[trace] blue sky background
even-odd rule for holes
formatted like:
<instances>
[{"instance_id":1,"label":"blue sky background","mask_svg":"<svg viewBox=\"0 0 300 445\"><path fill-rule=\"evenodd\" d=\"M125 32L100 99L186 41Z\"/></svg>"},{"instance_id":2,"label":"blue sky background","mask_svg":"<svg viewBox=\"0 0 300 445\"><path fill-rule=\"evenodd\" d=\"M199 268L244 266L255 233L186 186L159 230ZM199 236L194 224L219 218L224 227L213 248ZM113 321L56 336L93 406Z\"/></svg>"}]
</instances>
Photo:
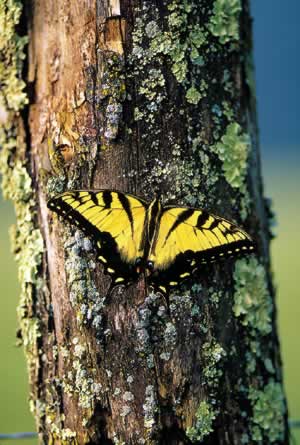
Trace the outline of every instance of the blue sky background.
<instances>
[{"instance_id":1,"label":"blue sky background","mask_svg":"<svg viewBox=\"0 0 300 445\"><path fill-rule=\"evenodd\" d=\"M299 381L300 369L299 346L299 325L300 313L299 280L300 262L299 258L300 242L299 222L300 218L300 201L299 197L300 185L300 126L299 117L300 95L300 0L250 0L252 15L254 19L253 27L254 35L254 58L256 69L257 102L263 177L265 188L265 195L272 198L277 222L275 229L277 236L271 244L273 274L276 289L277 317L279 329L284 372L284 380L289 409L289 418L300 420L300 392ZM292 428L293 444L300 445L300 428Z\"/></svg>"},{"instance_id":2,"label":"blue sky background","mask_svg":"<svg viewBox=\"0 0 300 445\"><path fill-rule=\"evenodd\" d=\"M290 0L286 3L282 0L251 0L251 7L252 15L254 19L254 54L256 69L256 79L260 136L263 157L268 156L275 151L286 150L289 155L295 154L299 146L299 139L300 77L300 0Z\"/></svg>"}]
</instances>

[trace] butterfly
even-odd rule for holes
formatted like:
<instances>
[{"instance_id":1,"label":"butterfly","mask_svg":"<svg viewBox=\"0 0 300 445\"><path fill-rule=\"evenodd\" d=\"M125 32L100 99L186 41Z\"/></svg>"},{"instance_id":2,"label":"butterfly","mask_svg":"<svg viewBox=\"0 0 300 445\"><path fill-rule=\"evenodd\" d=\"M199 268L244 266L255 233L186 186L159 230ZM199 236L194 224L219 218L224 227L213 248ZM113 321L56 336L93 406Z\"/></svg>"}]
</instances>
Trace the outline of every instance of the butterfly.
<instances>
[{"instance_id":1,"label":"butterfly","mask_svg":"<svg viewBox=\"0 0 300 445\"><path fill-rule=\"evenodd\" d=\"M248 253L254 250L254 244L250 236L243 230L228 220L212 214L202 209L174 206L163 206L158 196L149 203L144 200L133 195L109 190L92 191L88 190L76 190L63 193L49 200L48 207L62 217L82 230L96 241L98 260L103 264L105 272L112 277L112 286L122 284L127 285L138 279L142 272L148 284L163 295L168 293L170 289L189 277L195 271L207 264L222 258Z\"/></svg>"}]
</instances>

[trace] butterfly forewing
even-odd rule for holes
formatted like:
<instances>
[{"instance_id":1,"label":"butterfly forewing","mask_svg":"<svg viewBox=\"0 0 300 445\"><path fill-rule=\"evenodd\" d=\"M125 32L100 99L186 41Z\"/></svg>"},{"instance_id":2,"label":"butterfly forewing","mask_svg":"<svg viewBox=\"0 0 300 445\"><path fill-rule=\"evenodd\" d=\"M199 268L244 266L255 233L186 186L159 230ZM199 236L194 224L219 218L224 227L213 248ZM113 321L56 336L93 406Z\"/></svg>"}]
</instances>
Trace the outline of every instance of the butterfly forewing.
<instances>
[{"instance_id":1,"label":"butterfly forewing","mask_svg":"<svg viewBox=\"0 0 300 445\"><path fill-rule=\"evenodd\" d=\"M193 271L201 268L201 265L212 262L225 257L237 255L251 251L253 248L253 243L249 235L237 226L226 220L217 216L210 214L204 210L179 207L166 207L163 211L154 241L149 253L149 259L154 265L154 271L149 280L153 286L163 292L167 292L168 288L176 285L181 281L190 276Z\"/></svg>"},{"instance_id":2,"label":"butterfly forewing","mask_svg":"<svg viewBox=\"0 0 300 445\"><path fill-rule=\"evenodd\" d=\"M146 207L143 201L131 195L125 194L118 192L105 190L96 192L88 191L74 191L66 192L52 199L48 203L48 207L66 219L71 223L76 225L88 235L93 237L97 241L98 254L98 258L104 265L105 269L112 277L113 283L122 283L126 284L137 278L135 266L136 258L143 255L143 231L146 213Z\"/></svg>"}]
</instances>

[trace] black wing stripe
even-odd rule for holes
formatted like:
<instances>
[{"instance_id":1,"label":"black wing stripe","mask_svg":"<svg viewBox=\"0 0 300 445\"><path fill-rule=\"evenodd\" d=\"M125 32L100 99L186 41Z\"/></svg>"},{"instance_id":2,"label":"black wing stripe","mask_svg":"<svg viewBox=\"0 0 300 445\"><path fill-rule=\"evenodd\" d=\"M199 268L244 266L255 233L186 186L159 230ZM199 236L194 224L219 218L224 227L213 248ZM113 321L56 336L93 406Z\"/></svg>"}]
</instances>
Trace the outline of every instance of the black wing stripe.
<instances>
[{"instance_id":1,"label":"black wing stripe","mask_svg":"<svg viewBox=\"0 0 300 445\"><path fill-rule=\"evenodd\" d=\"M210 216L209 213L203 210L199 216L197 220L197 225L196 225L198 229L201 229L203 225L207 222Z\"/></svg>"},{"instance_id":2,"label":"black wing stripe","mask_svg":"<svg viewBox=\"0 0 300 445\"><path fill-rule=\"evenodd\" d=\"M229 225L231 226L227 227L221 222L219 223L220 225L223 229L223 233L225 237L229 234L232 234L234 232L240 232L240 229L231 224Z\"/></svg>"},{"instance_id":3,"label":"black wing stripe","mask_svg":"<svg viewBox=\"0 0 300 445\"><path fill-rule=\"evenodd\" d=\"M171 234L179 225L185 221L190 217L193 215L194 211L193 209L185 209L176 219L172 226L170 228L164 242L166 242Z\"/></svg>"},{"instance_id":4,"label":"black wing stripe","mask_svg":"<svg viewBox=\"0 0 300 445\"><path fill-rule=\"evenodd\" d=\"M219 222L218 219L215 218L211 224L209 228L209 230L212 230L218 227L219 226Z\"/></svg>"},{"instance_id":5,"label":"black wing stripe","mask_svg":"<svg viewBox=\"0 0 300 445\"><path fill-rule=\"evenodd\" d=\"M111 207L112 199L113 201L112 197L112 193L110 191L106 190L107 191L104 191L102 195L103 197L103 201L106 209L110 208Z\"/></svg>"},{"instance_id":6,"label":"black wing stripe","mask_svg":"<svg viewBox=\"0 0 300 445\"><path fill-rule=\"evenodd\" d=\"M133 216L128 198L123 194L122 193L118 193L118 198L122 205L126 213L129 220L131 227L132 235L133 237L134 227Z\"/></svg>"},{"instance_id":7,"label":"black wing stripe","mask_svg":"<svg viewBox=\"0 0 300 445\"><path fill-rule=\"evenodd\" d=\"M89 197L91 199L95 206L98 206L99 204L96 194L91 193ZM79 198L82 203L82 198L79 197L78 200Z\"/></svg>"},{"instance_id":8,"label":"black wing stripe","mask_svg":"<svg viewBox=\"0 0 300 445\"><path fill-rule=\"evenodd\" d=\"M157 200L156 200L153 206L151 206L150 215L149 213L148 220L148 239L150 240L153 238L155 231L157 223L157 217L159 209L159 204Z\"/></svg>"}]
</instances>

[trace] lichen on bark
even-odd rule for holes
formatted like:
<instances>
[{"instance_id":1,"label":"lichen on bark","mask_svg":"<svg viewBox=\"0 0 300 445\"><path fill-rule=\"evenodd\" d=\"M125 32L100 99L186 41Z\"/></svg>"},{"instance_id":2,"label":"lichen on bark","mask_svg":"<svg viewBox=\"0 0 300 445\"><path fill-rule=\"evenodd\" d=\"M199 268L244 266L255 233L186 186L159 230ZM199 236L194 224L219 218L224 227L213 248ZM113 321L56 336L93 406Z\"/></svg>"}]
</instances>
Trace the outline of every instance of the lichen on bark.
<instances>
[{"instance_id":1,"label":"lichen on bark","mask_svg":"<svg viewBox=\"0 0 300 445\"><path fill-rule=\"evenodd\" d=\"M24 90L25 86L25 82L22 78L22 68L25 57L24 47L28 40L27 36L21 36L16 33L15 29L19 22L22 11L22 3L17 0L3 0L0 5L0 52L1 56L0 63L0 112L1 120L5 121L5 115L10 112L17 112L22 109L24 105L28 102L26 94Z\"/></svg>"},{"instance_id":2,"label":"lichen on bark","mask_svg":"<svg viewBox=\"0 0 300 445\"><path fill-rule=\"evenodd\" d=\"M1 56L0 69L0 146L1 150L0 169L2 176L2 190L4 198L13 200L17 220L15 225L11 227L10 231L12 247L18 266L18 274L21 287L21 294L18 306L18 315L23 343L32 387L36 383L38 368L38 339L40 335L40 320L36 317L34 309L36 294L43 284L39 274L44 248L43 239L37 224L36 202L26 156L26 147L23 124L20 118L20 112L28 102L24 89L25 83L22 78L22 69L25 56L24 48L28 38L17 34L15 29L19 22L23 5L18 1L10 0L1 2L0 9L0 52Z\"/></svg>"}]
</instances>

